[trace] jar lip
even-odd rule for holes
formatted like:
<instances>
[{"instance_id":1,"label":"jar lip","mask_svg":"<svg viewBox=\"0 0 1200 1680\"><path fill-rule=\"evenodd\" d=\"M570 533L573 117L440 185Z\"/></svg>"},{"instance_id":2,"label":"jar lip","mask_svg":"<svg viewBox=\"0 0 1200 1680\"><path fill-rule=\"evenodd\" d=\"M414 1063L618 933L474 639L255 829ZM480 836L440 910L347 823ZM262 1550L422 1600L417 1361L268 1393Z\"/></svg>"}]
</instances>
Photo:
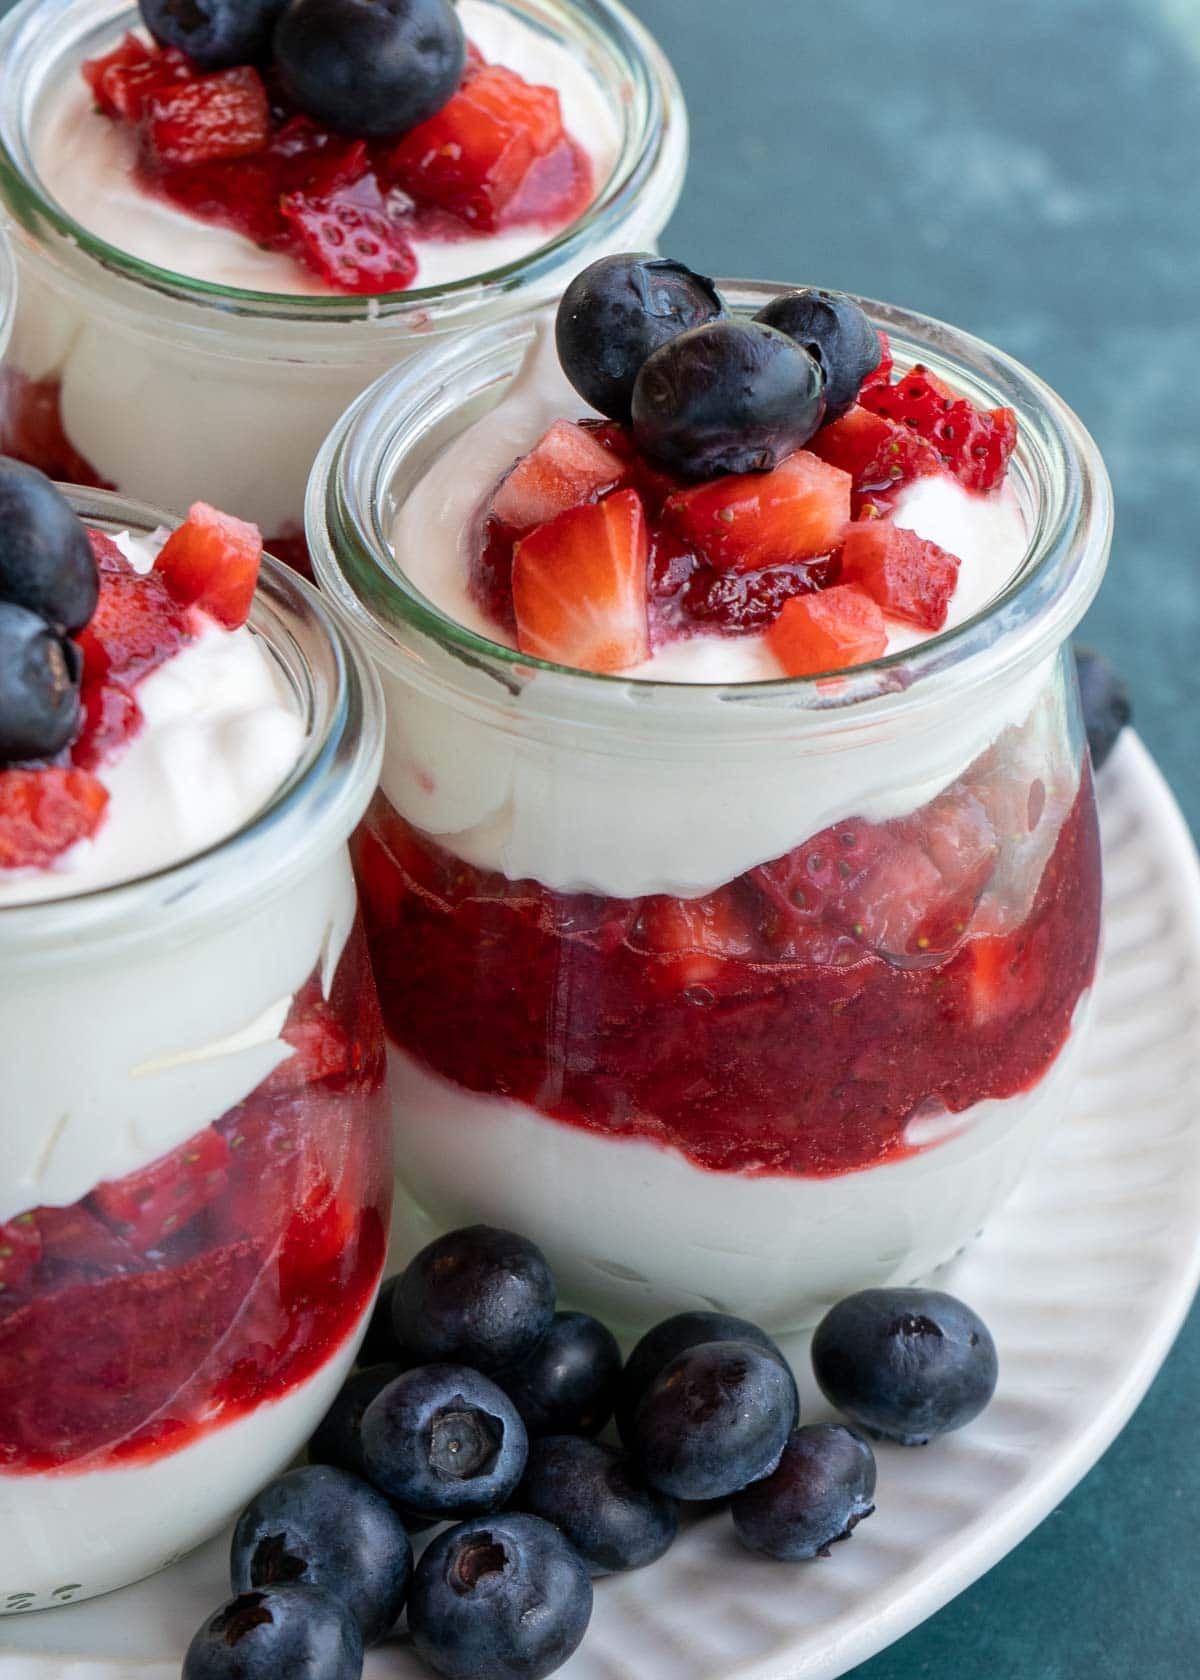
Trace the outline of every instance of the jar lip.
<instances>
[{"instance_id":1,"label":"jar lip","mask_svg":"<svg viewBox=\"0 0 1200 1680\"><path fill-rule=\"evenodd\" d=\"M12 327L16 303L17 285L14 252L4 227L0 223L0 358L5 353Z\"/></svg>"},{"instance_id":2,"label":"jar lip","mask_svg":"<svg viewBox=\"0 0 1200 1680\"><path fill-rule=\"evenodd\" d=\"M281 666L287 653L302 667L306 690L295 695L305 726L305 742L288 775L267 801L233 831L199 851L150 871L80 892L0 906L0 942L39 942L59 931L67 938L109 929L113 923L150 908L149 894L158 913L201 908L206 915L262 891L267 871L280 869L288 846L344 843L364 810L377 780L383 741L383 700L375 670L314 588L273 556L265 554L248 625ZM106 531L144 534L181 524L179 518L108 491L60 485L75 511L87 524ZM325 670L315 672L300 636L325 655ZM294 690L296 672L287 668ZM218 906L210 890L216 881Z\"/></svg>"},{"instance_id":3,"label":"jar lip","mask_svg":"<svg viewBox=\"0 0 1200 1680\"><path fill-rule=\"evenodd\" d=\"M29 215L43 222L72 247L118 277L186 302L257 319L335 323L414 319L424 329L444 315L450 318L560 271L572 272L583 260L582 253L612 238L644 195L660 160L678 155L681 164L668 188L660 223L667 220L681 185L687 132L682 93L669 61L645 26L618 0L492 0L488 3L585 42L593 55L602 55L625 84L615 104L624 133L620 150L608 178L584 213L525 257L445 283L365 296L273 293L205 281L141 260L96 235L66 213L41 186L26 139L15 87L46 40L54 40L64 11L82 9L78 0L21 0L0 24L0 200L7 200L9 212L25 224ZM132 27L138 20L137 9L120 0L100 0L106 26Z\"/></svg>"},{"instance_id":4,"label":"jar lip","mask_svg":"<svg viewBox=\"0 0 1200 1680\"><path fill-rule=\"evenodd\" d=\"M1025 668L1066 639L1097 591L1106 561L1112 526L1111 487L1097 446L1074 412L1043 381L1008 354L945 322L901 307L857 297L875 327L887 331L901 366L920 360L984 406L1014 406L1020 435L1013 461L1035 503L1025 559L1005 587L972 617L917 644L846 671L739 683L679 683L655 678L589 672L543 660L482 637L449 617L406 582L379 515L381 495L404 454L431 424L445 420L452 405L444 394L458 377L469 395L500 383L500 363L511 376L533 338L539 311L534 308L421 351L379 379L350 408L326 441L311 473L306 507L307 536L318 580L359 632L376 645L394 643L397 633L414 630L465 660L509 674L510 689L535 672L552 673L564 692L630 692L686 705L690 696L740 703L770 701L829 713L909 692L916 682L970 665L981 677L980 658L1003 643L1004 663ZM726 278L715 282L734 311L750 314L793 284Z\"/></svg>"}]
</instances>

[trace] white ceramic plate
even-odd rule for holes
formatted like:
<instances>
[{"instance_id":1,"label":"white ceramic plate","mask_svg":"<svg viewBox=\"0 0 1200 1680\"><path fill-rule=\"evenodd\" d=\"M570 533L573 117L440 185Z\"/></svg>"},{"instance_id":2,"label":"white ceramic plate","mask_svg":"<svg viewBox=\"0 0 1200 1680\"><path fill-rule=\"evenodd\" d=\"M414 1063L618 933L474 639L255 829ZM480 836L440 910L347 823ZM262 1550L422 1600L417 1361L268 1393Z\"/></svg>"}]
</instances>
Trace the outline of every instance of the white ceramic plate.
<instances>
[{"instance_id":1,"label":"white ceramic plate","mask_svg":"<svg viewBox=\"0 0 1200 1680\"><path fill-rule=\"evenodd\" d=\"M1200 1039L1200 868L1187 829L1158 771L1136 737L1127 736L1102 777L1107 913L1104 969L1084 1085L1022 1188L978 1244L938 1279L978 1308L995 1332L1003 1363L998 1394L989 1410L970 1429L923 1450L880 1448L876 1515L828 1560L790 1567L758 1560L739 1547L723 1514L697 1521L660 1565L598 1586L592 1628L561 1680L834 1680L905 1633L982 1574L1042 1520L1099 1457L1138 1404L1179 1329L1200 1277L1200 1119L1195 1100ZM224 1540L153 1580L101 1600L0 1622L1 1680L178 1680L181 1655L195 1627L227 1594ZM414 1680L425 1672L401 1643L369 1656L367 1680ZM799 1340L794 1351L809 1419L822 1415Z\"/></svg>"}]
</instances>

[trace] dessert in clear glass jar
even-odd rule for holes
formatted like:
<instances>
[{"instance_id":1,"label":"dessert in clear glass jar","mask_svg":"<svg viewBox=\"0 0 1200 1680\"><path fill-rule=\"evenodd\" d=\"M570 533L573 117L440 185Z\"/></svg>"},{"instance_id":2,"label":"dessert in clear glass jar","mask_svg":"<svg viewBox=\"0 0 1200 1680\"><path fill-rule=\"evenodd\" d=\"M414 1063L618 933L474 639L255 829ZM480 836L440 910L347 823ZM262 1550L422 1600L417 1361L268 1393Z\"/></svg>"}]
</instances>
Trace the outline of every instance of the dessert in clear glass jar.
<instances>
[{"instance_id":1,"label":"dessert in clear glass jar","mask_svg":"<svg viewBox=\"0 0 1200 1680\"><path fill-rule=\"evenodd\" d=\"M204 51L185 29L188 14L146 4L162 40L153 41L138 11L119 0L25 0L0 25L0 203L9 218L23 278L23 301L0 386L0 447L59 477L185 507L197 494L260 525L275 552L300 561L303 488L317 446L339 413L377 374L429 340L551 296L590 254L656 240L679 195L687 151L686 111L671 69L642 25L611 0L475 0L443 9L453 25L430 112L384 87L384 131L360 94L378 43L346 49L352 95L337 105L337 53L321 51L324 80L299 86L267 44ZM171 17L195 54L170 45Z\"/></svg>"},{"instance_id":2,"label":"dessert in clear glass jar","mask_svg":"<svg viewBox=\"0 0 1200 1680\"><path fill-rule=\"evenodd\" d=\"M382 728L375 680L309 589L268 559L253 529L200 505L170 536L151 511L102 492L70 491L74 513L41 477L0 461L0 1019L6 1070L0 1126L0 1607L22 1611L106 1591L158 1569L211 1535L305 1441L346 1375L382 1271L391 1198L391 1156L381 1028L346 843L374 788ZM45 596L32 601L14 564L14 517L27 515L62 562Z\"/></svg>"},{"instance_id":3,"label":"dessert in clear glass jar","mask_svg":"<svg viewBox=\"0 0 1200 1680\"><path fill-rule=\"evenodd\" d=\"M837 1296L873 1283L913 1281L961 1249L1008 1193L1072 1086L1096 961L1101 885L1095 807L1067 638L1098 585L1109 543L1110 495L1095 445L1059 399L1017 363L952 328L888 306L831 300L859 334L850 383L830 324L805 337L786 288L732 281L643 360L630 396L571 373L609 406L590 410L557 365L551 320L534 315L471 336L386 377L332 434L310 481L309 533L321 582L365 640L383 679L389 729L380 789L354 844L367 928L388 1034L401 1189L439 1226L481 1217L535 1236L575 1296L629 1325L687 1306L713 1306L780 1328L811 1322ZM657 264L643 290L679 284L678 266ZM620 327L595 361L621 362Z\"/></svg>"}]
</instances>

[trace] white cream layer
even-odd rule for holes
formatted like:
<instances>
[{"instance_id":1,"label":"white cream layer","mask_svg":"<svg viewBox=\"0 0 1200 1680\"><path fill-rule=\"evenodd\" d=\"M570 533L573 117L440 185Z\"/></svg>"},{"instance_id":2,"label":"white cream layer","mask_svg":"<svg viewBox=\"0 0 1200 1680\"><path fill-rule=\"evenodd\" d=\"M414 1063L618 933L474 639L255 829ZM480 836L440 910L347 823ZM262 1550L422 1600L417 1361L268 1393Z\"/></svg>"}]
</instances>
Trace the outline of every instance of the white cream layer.
<instances>
[{"instance_id":1,"label":"white cream layer","mask_svg":"<svg viewBox=\"0 0 1200 1680\"><path fill-rule=\"evenodd\" d=\"M923 1154L823 1179L706 1172L676 1151L644 1139L622 1139L551 1120L522 1102L466 1091L391 1044L388 1048L399 1182L425 1219L400 1200L394 1216L392 1262L402 1262L430 1236L426 1219L439 1231L480 1219L523 1232L546 1249L565 1299L632 1331L681 1310L708 1309L732 1313L779 1331L810 1325L836 1300L862 1287L908 1284L927 1275L973 1239L1014 1187L1036 1147L1064 1106L1077 1074L1090 994L1081 1000L1067 1045L1036 1087L1014 1098L985 1101L954 1117Z\"/></svg>"},{"instance_id":2,"label":"white cream layer","mask_svg":"<svg viewBox=\"0 0 1200 1680\"><path fill-rule=\"evenodd\" d=\"M199 614L200 635L136 687L144 723L130 745L113 764L96 772L111 794L104 821L94 839L80 843L48 870L0 871L0 908L88 891L148 874L201 852L237 830L267 802L296 762L303 740L303 722L278 670L248 627L230 631ZM118 542L138 571L149 571L163 539L124 536Z\"/></svg>"},{"instance_id":3,"label":"white cream layer","mask_svg":"<svg viewBox=\"0 0 1200 1680\"><path fill-rule=\"evenodd\" d=\"M281 294L327 294L331 288L287 254L263 250L235 231L206 223L143 191L132 173L138 146L131 130L98 114L82 77L73 77L43 116L37 144L38 169L47 192L82 226L128 254L174 272L217 284ZM528 80L558 89L566 128L591 156L597 190L604 187L621 143L609 102L580 55L486 0L461 0L459 10L465 30L489 61L503 64ZM547 241L546 229L534 227L456 241L414 241L418 270L414 286L440 286L522 259Z\"/></svg>"}]
</instances>

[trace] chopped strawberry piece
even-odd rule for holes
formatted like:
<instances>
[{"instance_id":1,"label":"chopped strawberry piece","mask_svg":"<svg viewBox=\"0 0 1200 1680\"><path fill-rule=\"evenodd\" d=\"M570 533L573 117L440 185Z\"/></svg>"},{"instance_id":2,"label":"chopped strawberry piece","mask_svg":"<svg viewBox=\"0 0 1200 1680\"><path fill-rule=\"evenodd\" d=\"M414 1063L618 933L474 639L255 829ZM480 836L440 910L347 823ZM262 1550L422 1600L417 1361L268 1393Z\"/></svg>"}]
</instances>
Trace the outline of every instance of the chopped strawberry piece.
<instances>
[{"instance_id":1,"label":"chopped strawberry piece","mask_svg":"<svg viewBox=\"0 0 1200 1680\"><path fill-rule=\"evenodd\" d=\"M837 546L850 516L851 479L847 473L804 450L795 451L770 472L727 475L667 497L663 516L717 568L757 569L809 559L829 552Z\"/></svg>"},{"instance_id":2,"label":"chopped strawberry piece","mask_svg":"<svg viewBox=\"0 0 1200 1680\"><path fill-rule=\"evenodd\" d=\"M225 1186L230 1158L229 1144L220 1133L208 1127L173 1151L140 1170L115 1181L99 1183L88 1199L94 1211L139 1253L158 1249L219 1195Z\"/></svg>"},{"instance_id":3,"label":"chopped strawberry piece","mask_svg":"<svg viewBox=\"0 0 1200 1680\"><path fill-rule=\"evenodd\" d=\"M285 193L298 192L314 197L328 195L359 180L371 170L369 146L366 141L335 134L322 128L306 115L299 114L290 118L272 136L269 149L272 158L278 160L280 190Z\"/></svg>"},{"instance_id":4,"label":"chopped strawberry piece","mask_svg":"<svg viewBox=\"0 0 1200 1680\"><path fill-rule=\"evenodd\" d=\"M152 92L178 82L194 81L196 77L184 55L176 49L150 48L132 34L128 34L109 55L83 63L82 73L94 93L99 108L107 116L136 123L143 115L147 100Z\"/></svg>"},{"instance_id":5,"label":"chopped strawberry piece","mask_svg":"<svg viewBox=\"0 0 1200 1680\"><path fill-rule=\"evenodd\" d=\"M855 492L884 491L895 488L918 477L940 471L942 463L937 451L909 428L856 404L844 416L819 430L809 443L808 449L825 461L851 474Z\"/></svg>"},{"instance_id":6,"label":"chopped strawberry piece","mask_svg":"<svg viewBox=\"0 0 1200 1680\"><path fill-rule=\"evenodd\" d=\"M154 571L180 605L199 607L229 630L246 622L252 602L263 551L258 527L216 510L203 502L190 507L187 518L168 538L158 556Z\"/></svg>"},{"instance_id":7,"label":"chopped strawberry piece","mask_svg":"<svg viewBox=\"0 0 1200 1680\"><path fill-rule=\"evenodd\" d=\"M672 988L681 990L707 984L720 978L727 960L748 956L754 948L753 933L728 887L694 900L657 895L644 900L633 942L670 960L664 973Z\"/></svg>"},{"instance_id":8,"label":"chopped strawberry piece","mask_svg":"<svg viewBox=\"0 0 1200 1680\"><path fill-rule=\"evenodd\" d=\"M492 231L537 159L547 155L565 138L558 94L554 89L529 83L515 73L495 64L468 71L459 90L439 112L405 136L388 156L387 176L420 202L437 205L481 230Z\"/></svg>"},{"instance_id":9,"label":"chopped strawberry piece","mask_svg":"<svg viewBox=\"0 0 1200 1680\"><path fill-rule=\"evenodd\" d=\"M803 676L845 669L874 659L885 653L887 642L886 624L880 608L864 591L847 584L793 598L785 603L778 617L765 633L767 642L788 675Z\"/></svg>"},{"instance_id":10,"label":"chopped strawberry piece","mask_svg":"<svg viewBox=\"0 0 1200 1680\"><path fill-rule=\"evenodd\" d=\"M151 160L162 166L186 166L249 155L264 150L270 138L270 110L266 88L256 70L249 66L240 66L185 82L156 86L147 97L142 117L144 141Z\"/></svg>"},{"instance_id":11,"label":"chopped strawberry piece","mask_svg":"<svg viewBox=\"0 0 1200 1680\"><path fill-rule=\"evenodd\" d=\"M80 769L95 770L112 761L139 731L143 718L141 707L134 694L125 688L104 682L85 683L81 693L82 720L79 734L71 750L72 763Z\"/></svg>"},{"instance_id":12,"label":"chopped strawberry piece","mask_svg":"<svg viewBox=\"0 0 1200 1680\"><path fill-rule=\"evenodd\" d=\"M417 273L417 259L401 224L381 192L373 174L319 197L300 191L283 197L280 207L283 218L295 236L295 251L312 270L342 293L374 294L405 289Z\"/></svg>"},{"instance_id":13,"label":"chopped strawberry piece","mask_svg":"<svg viewBox=\"0 0 1200 1680\"><path fill-rule=\"evenodd\" d=\"M832 584L839 570L839 561L832 557L758 570L719 571L705 564L692 573L682 591L682 599L688 619L704 627L715 626L730 634L760 633L777 617L786 599Z\"/></svg>"},{"instance_id":14,"label":"chopped strawberry piece","mask_svg":"<svg viewBox=\"0 0 1200 1680\"><path fill-rule=\"evenodd\" d=\"M103 572L127 572L130 564L114 540L103 532L89 527L87 533L92 550L98 569Z\"/></svg>"},{"instance_id":15,"label":"chopped strawberry piece","mask_svg":"<svg viewBox=\"0 0 1200 1680\"><path fill-rule=\"evenodd\" d=\"M880 343L881 357L879 365L865 377L860 388L860 392L878 385L886 385L890 380L894 365L889 336L886 332L880 330L877 335Z\"/></svg>"},{"instance_id":16,"label":"chopped strawberry piece","mask_svg":"<svg viewBox=\"0 0 1200 1680\"><path fill-rule=\"evenodd\" d=\"M78 639L84 658L84 690L104 680L121 685L130 685L162 664L192 637L184 613L155 572L139 575L122 558L120 570L110 555L111 569L101 569L97 609Z\"/></svg>"},{"instance_id":17,"label":"chopped strawberry piece","mask_svg":"<svg viewBox=\"0 0 1200 1680\"><path fill-rule=\"evenodd\" d=\"M936 449L947 468L968 488L986 492L1002 481L1017 435L1016 415L1009 409L978 411L968 399L959 395L920 363L894 384L877 384L859 394L862 405L875 413L908 426Z\"/></svg>"},{"instance_id":18,"label":"chopped strawberry piece","mask_svg":"<svg viewBox=\"0 0 1200 1680\"><path fill-rule=\"evenodd\" d=\"M4 1307L21 1285L27 1281L40 1260L42 1249L41 1233L31 1212L25 1212L0 1225L0 1307Z\"/></svg>"},{"instance_id":19,"label":"chopped strawberry piece","mask_svg":"<svg viewBox=\"0 0 1200 1680\"><path fill-rule=\"evenodd\" d=\"M348 1036L325 1005L319 1005L306 1015L288 1023L281 1037L293 1048L293 1053L270 1074L261 1089L273 1092L291 1091L309 1086L318 1081L335 1079L344 1076L351 1068L351 1046Z\"/></svg>"},{"instance_id":20,"label":"chopped strawberry piece","mask_svg":"<svg viewBox=\"0 0 1200 1680\"><path fill-rule=\"evenodd\" d=\"M569 508L595 499L601 492L612 488L622 476L622 462L597 439L595 434L569 421L556 420L528 453L517 462L494 495L491 511L505 525L522 531L547 522Z\"/></svg>"},{"instance_id":21,"label":"chopped strawberry piece","mask_svg":"<svg viewBox=\"0 0 1200 1680\"><path fill-rule=\"evenodd\" d=\"M600 502L572 508L532 532L516 546L512 579L519 649L538 657L596 672L614 671L642 663L650 653L647 604L648 534L641 500L634 490L615 492Z\"/></svg>"},{"instance_id":22,"label":"chopped strawberry piece","mask_svg":"<svg viewBox=\"0 0 1200 1680\"><path fill-rule=\"evenodd\" d=\"M858 521L847 527L842 550L842 583L859 585L878 603L886 615L933 631L943 628L957 581L961 561L934 543L920 538L914 531L894 526L888 519Z\"/></svg>"},{"instance_id":23,"label":"chopped strawberry piece","mask_svg":"<svg viewBox=\"0 0 1200 1680\"><path fill-rule=\"evenodd\" d=\"M76 1281L81 1273L89 1275L126 1271L138 1267L139 1258L129 1244L119 1237L83 1202L66 1207L41 1207L34 1214L41 1241L42 1263L60 1275L66 1274L65 1281Z\"/></svg>"},{"instance_id":24,"label":"chopped strawberry piece","mask_svg":"<svg viewBox=\"0 0 1200 1680\"><path fill-rule=\"evenodd\" d=\"M109 796L105 786L86 770L54 766L37 769L0 769L0 869L46 868L78 842L91 837L102 823Z\"/></svg>"}]
</instances>

